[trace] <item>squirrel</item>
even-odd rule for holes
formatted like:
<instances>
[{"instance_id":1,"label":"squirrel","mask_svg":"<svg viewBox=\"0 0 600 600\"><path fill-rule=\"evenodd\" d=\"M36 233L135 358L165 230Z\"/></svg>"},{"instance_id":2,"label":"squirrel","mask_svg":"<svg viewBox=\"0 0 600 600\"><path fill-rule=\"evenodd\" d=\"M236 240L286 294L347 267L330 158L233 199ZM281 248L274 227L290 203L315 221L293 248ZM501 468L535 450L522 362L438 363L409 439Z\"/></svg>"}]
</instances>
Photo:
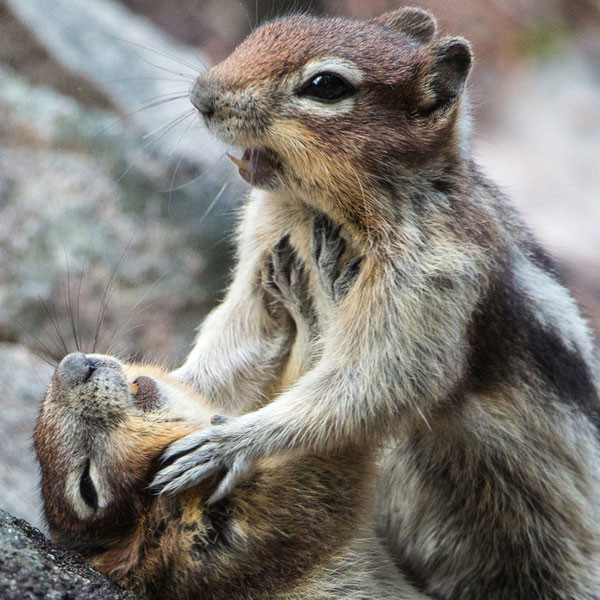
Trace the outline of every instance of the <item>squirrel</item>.
<instances>
[{"instance_id":1,"label":"squirrel","mask_svg":"<svg viewBox=\"0 0 600 600\"><path fill-rule=\"evenodd\" d=\"M253 476L218 504L206 505L211 484L207 482L174 496L156 496L147 486L159 466L160 453L169 444L195 430L209 425L214 410L197 392L171 378L162 367L121 363L118 359L96 354L68 354L57 368L42 405L33 441L41 467L43 507L53 541L81 553L90 564L122 587L149 599L306 600L425 600L426 596L418 592L404 579L374 535L368 518L373 486L372 452L346 450L331 456L281 456L260 461Z\"/></svg>"},{"instance_id":2,"label":"squirrel","mask_svg":"<svg viewBox=\"0 0 600 600\"><path fill-rule=\"evenodd\" d=\"M33 438L41 469L44 510L53 541L83 554L88 562L116 583L146 598L161 600L189 598L240 600L278 599L283 600L426 600L426 596L415 589L395 566L372 529L374 454L367 449L354 449L328 456L281 456L260 461L252 477L219 504L207 505L211 485L210 481L175 496L156 496L147 485L159 468L163 448L191 432L215 422L227 422L227 417L214 415L215 409L196 390L177 381L158 365L126 364L116 358L95 354L68 354L57 368L43 402ZM293 365L293 352L305 353L301 362L308 363L307 347L314 348L315 326L305 270L284 237L271 253L264 268L262 285L280 317L295 315L295 338L288 362ZM357 275L355 267L327 274L340 291ZM330 235L322 257L337 261L341 245ZM299 367L288 368L288 378Z\"/></svg>"},{"instance_id":3,"label":"squirrel","mask_svg":"<svg viewBox=\"0 0 600 600\"><path fill-rule=\"evenodd\" d=\"M185 436L167 450L164 457L176 459L157 474L153 484L167 496L212 477L222 477L209 503L228 497L260 461L284 453L328 456L354 447L382 450L377 496L378 530L395 560L428 595L449 600L592 599L600 594L600 416L591 333L554 266L496 186L484 178L470 154L470 124L465 87L473 59L469 42L459 37L439 37L433 16L417 8L404 8L367 21L297 15L270 22L256 29L227 59L198 76L189 97L211 132L225 142L246 149L234 162L252 188L239 225L237 266L225 299L205 320L187 360L172 376L200 391L217 409L234 416L225 422ZM266 257L283 238L306 268L317 333L303 337L310 350L301 351L261 285ZM360 261L348 288L337 299L319 255L324 226L320 213L327 215L344 247L338 266ZM291 361L299 377L284 381Z\"/></svg>"}]
</instances>

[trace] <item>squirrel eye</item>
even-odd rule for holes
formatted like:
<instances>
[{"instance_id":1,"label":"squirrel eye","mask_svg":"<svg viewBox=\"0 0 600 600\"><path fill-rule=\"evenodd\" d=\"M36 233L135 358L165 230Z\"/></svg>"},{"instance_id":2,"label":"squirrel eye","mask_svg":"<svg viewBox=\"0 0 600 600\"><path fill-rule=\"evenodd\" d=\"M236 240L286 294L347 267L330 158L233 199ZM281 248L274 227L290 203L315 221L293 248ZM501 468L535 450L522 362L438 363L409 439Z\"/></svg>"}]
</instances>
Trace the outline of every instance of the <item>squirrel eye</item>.
<instances>
[{"instance_id":1,"label":"squirrel eye","mask_svg":"<svg viewBox=\"0 0 600 600\"><path fill-rule=\"evenodd\" d=\"M320 73L315 75L303 85L299 91L299 95L315 99L326 102L333 102L341 100L351 95L357 90L341 77L332 73Z\"/></svg>"},{"instance_id":2,"label":"squirrel eye","mask_svg":"<svg viewBox=\"0 0 600 600\"><path fill-rule=\"evenodd\" d=\"M94 510L97 510L98 506L98 497L96 489L90 474L90 459L88 459L80 480L80 494L85 503Z\"/></svg>"}]
</instances>

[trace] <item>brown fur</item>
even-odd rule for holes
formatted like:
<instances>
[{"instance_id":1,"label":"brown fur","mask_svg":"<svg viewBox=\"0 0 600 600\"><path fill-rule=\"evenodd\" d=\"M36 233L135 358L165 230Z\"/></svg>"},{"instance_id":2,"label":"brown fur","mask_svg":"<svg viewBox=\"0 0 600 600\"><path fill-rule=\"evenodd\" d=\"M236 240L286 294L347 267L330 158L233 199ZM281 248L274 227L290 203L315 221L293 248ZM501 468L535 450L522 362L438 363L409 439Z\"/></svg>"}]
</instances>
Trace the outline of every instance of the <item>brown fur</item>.
<instances>
[{"instance_id":1,"label":"brown fur","mask_svg":"<svg viewBox=\"0 0 600 600\"><path fill-rule=\"evenodd\" d=\"M87 357L98 365L89 380L84 382L70 364L79 357L70 354L59 366L42 406L35 436L35 446L42 469L42 491L46 516L54 541L81 552L89 562L115 582L145 597L160 599L299 599L386 598L421 598L401 579L374 539L365 538L372 490L372 455L357 449L326 458L282 456L261 461L253 475L228 498L212 505L205 504L213 485L210 481L175 496L156 496L147 488L163 448L208 420L209 408L201 397L172 379L161 368L120 364L114 360L95 355ZM87 459L98 469L92 474L100 501L98 508L83 516L77 490L68 489L73 473L77 480ZM192 419L178 403L183 395L198 408ZM123 381L139 378L139 383L128 388ZM109 501L103 505L102 494L109 494Z\"/></svg>"}]
</instances>

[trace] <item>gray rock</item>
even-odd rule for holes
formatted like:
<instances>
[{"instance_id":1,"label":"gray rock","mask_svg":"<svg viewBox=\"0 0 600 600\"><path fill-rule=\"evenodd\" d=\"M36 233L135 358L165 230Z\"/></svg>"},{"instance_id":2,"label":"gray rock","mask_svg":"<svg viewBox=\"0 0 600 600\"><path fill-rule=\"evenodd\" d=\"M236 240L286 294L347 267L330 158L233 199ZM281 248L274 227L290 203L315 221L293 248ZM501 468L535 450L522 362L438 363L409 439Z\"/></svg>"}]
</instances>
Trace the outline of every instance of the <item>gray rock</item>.
<instances>
[{"instance_id":1,"label":"gray rock","mask_svg":"<svg viewBox=\"0 0 600 600\"><path fill-rule=\"evenodd\" d=\"M88 566L78 555L59 548L48 541L41 532L35 529L23 520L16 519L0 509L0 597L4 600L28 600L32 599L61 600L85 598L87 600L135 600L136 596L132 593L124 591L110 582L102 575Z\"/></svg>"},{"instance_id":2,"label":"gray rock","mask_svg":"<svg viewBox=\"0 0 600 600\"><path fill-rule=\"evenodd\" d=\"M24 518L38 527L42 526L38 468L32 446L32 437L41 401L52 374L52 368L42 360L22 346L14 344L0 344L0 411L2 415L0 422L0 506L18 517Z\"/></svg>"},{"instance_id":3,"label":"gray rock","mask_svg":"<svg viewBox=\"0 0 600 600\"><path fill-rule=\"evenodd\" d=\"M186 97L193 79L204 70L208 60L200 51L181 45L146 19L133 14L121 5L111 0L6 0L12 11L36 36L59 62L97 85L144 135L193 110ZM210 166L214 170L214 162L223 152L223 147L208 135L204 127L196 128L194 144L178 143L184 128L191 120L190 116L182 127L166 130L154 140L153 147L166 156L173 155ZM179 99L167 102L172 96Z\"/></svg>"}]
</instances>

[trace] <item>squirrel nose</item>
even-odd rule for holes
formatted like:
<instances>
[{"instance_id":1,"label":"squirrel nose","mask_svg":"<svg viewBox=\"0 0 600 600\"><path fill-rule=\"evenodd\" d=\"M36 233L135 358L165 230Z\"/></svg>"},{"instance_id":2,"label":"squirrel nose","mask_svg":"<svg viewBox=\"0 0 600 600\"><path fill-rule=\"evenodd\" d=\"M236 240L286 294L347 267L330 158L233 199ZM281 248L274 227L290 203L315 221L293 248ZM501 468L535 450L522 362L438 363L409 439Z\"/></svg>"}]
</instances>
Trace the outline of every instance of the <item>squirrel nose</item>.
<instances>
[{"instance_id":1,"label":"squirrel nose","mask_svg":"<svg viewBox=\"0 0 600 600\"><path fill-rule=\"evenodd\" d=\"M89 380L96 368L95 362L82 353L76 352L68 355L60 362L56 374L60 382L64 385L72 386L84 383Z\"/></svg>"},{"instance_id":2,"label":"squirrel nose","mask_svg":"<svg viewBox=\"0 0 600 600\"><path fill-rule=\"evenodd\" d=\"M200 78L195 81L195 82L190 91L190 100L193 106L206 118L211 116L214 114L215 106L215 97L212 91L202 83Z\"/></svg>"}]
</instances>

